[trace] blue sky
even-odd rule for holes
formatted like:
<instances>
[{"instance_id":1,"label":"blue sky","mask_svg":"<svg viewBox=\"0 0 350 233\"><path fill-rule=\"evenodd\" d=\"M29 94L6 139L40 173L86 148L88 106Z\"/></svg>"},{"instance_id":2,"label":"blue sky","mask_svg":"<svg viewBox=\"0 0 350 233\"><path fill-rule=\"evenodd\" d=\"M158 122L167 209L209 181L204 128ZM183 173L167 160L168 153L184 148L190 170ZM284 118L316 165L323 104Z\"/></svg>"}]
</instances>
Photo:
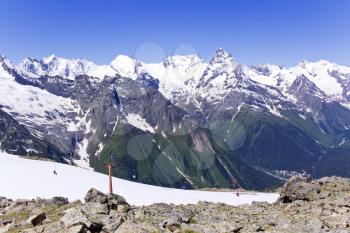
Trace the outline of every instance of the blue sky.
<instances>
[{"instance_id":1,"label":"blue sky","mask_svg":"<svg viewBox=\"0 0 350 233\"><path fill-rule=\"evenodd\" d=\"M39 58L53 54L59 56L75 58L86 58L100 64L107 64L118 54L125 54L149 62L161 61L164 57L174 53L183 54L196 52L204 58L209 59L218 47L223 47L233 55L238 62L248 64L274 63L289 66L297 64L302 58L311 61L325 59L350 66L350 0L226 0L199 1L194 0L160 1L150 0L146 1L74 0L0 0L0 53L5 55L15 62L19 62L23 58L29 56Z\"/></svg>"}]
</instances>

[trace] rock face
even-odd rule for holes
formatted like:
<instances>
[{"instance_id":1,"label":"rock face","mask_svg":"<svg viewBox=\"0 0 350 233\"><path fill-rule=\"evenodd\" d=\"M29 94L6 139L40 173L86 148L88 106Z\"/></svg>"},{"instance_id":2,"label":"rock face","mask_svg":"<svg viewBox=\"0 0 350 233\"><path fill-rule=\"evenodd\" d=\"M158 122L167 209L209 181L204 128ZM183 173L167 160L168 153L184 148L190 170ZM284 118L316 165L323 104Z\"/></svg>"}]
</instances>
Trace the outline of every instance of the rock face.
<instances>
[{"instance_id":1,"label":"rock face","mask_svg":"<svg viewBox=\"0 0 350 233\"><path fill-rule=\"evenodd\" d=\"M141 207L129 206L125 199L117 195L107 195L95 189L89 190L85 197L86 201L84 204L80 202L66 203L55 203L51 201L18 200L14 202L5 198L0 198L0 203L4 203L0 206L0 232L35 232L54 233L62 232L79 233L83 232L120 233L138 232L143 233L168 232L187 233L213 233L217 232L222 233L227 232L244 233L257 232L292 233L296 232L317 233L329 232L338 233L350 232L350 180L338 177L326 177L316 180L311 180L307 178L293 177L281 187L280 198L276 203L272 204L261 202L254 202L250 205L232 206L217 203L201 202L194 205L179 205L157 204ZM239 198L244 196L243 192L240 197L232 196L232 198ZM41 218L44 214L48 219ZM19 207L22 212L18 212Z\"/></svg>"}]
</instances>

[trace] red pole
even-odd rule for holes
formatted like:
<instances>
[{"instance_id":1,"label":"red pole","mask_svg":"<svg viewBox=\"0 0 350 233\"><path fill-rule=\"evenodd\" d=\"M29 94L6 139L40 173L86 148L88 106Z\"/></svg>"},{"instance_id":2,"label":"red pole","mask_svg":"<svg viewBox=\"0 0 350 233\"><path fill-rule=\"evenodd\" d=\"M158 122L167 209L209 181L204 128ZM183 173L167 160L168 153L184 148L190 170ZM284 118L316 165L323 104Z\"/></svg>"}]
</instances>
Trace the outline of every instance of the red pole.
<instances>
[{"instance_id":1,"label":"red pole","mask_svg":"<svg viewBox=\"0 0 350 233\"><path fill-rule=\"evenodd\" d=\"M113 190L112 179L112 169L113 165L111 163L107 163L104 165L108 168L109 178L109 193L112 194L113 194Z\"/></svg>"},{"instance_id":2,"label":"red pole","mask_svg":"<svg viewBox=\"0 0 350 233\"><path fill-rule=\"evenodd\" d=\"M112 178L112 168L111 163L108 167L109 171L109 188L110 194L113 194Z\"/></svg>"}]
</instances>

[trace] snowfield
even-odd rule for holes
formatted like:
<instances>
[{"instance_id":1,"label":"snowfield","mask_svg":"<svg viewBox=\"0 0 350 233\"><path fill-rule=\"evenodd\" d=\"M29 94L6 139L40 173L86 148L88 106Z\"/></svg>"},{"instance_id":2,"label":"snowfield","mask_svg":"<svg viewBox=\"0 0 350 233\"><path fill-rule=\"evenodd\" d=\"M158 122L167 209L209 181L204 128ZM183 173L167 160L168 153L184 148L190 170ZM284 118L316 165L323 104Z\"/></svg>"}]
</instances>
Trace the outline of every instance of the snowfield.
<instances>
[{"instance_id":1,"label":"snowfield","mask_svg":"<svg viewBox=\"0 0 350 233\"><path fill-rule=\"evenodd\" d=\"M92 187L104 192L108 192L108 176L89 170L69 165L46 161L33 160L22 158L2 152L0 152L0 175L1 179L0 196L2 196L14 199L21 198L26 198L30 199L35 197L50 198L54 196L59 196L68 197L71 202L78 199L83 200L86 193ZM277 200L279 195L275 193L243 193L238 197L234 194L230 192L218 192L187 190L176 189L160 187L138 183L116 178L113 178L113 184L114 192L125 197L128 202L133 205L149 205L155 203L194 204L200 201L219 202L233 205L248 204L254 201L266 201L271 203ZM53 174L54 169L58 174Z\"/></svg>"}]
</instances>

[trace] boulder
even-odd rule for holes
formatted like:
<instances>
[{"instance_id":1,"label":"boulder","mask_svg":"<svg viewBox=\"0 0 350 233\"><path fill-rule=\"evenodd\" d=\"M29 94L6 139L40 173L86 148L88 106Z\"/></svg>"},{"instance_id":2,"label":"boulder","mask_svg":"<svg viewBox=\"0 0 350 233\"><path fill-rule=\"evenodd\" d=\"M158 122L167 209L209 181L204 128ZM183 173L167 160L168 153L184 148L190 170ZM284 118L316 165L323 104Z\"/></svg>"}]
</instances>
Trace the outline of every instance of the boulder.
<instances>
[{"instance_id":1,"label":"boulder","mask_svg":"<svg viewBox=\"0 0 350 233\"><path fill-rule=\"evenodd\" d=\"M113 194L109 194L108 197L108 204L110 208L110 209L117 210L119 205L124 205L128 206L130 205L126 202L125 198L119 195Z\"/></svg>"},{"instance_id":2,"label":"boulder","mask_svg":"<svg viewBox=\"0 0 350 233\"><path fill-rule=\"evenodd\" d=\"M124 213L128 212L128 211L130 208L130 206L125 204L123 205L117 205L117 208L116 209L118 213Z\"/></svg>"},{"instance_id":3,"label":"boulder","mask_svg":"<svg viewBox=\"0 0 350 233\"><path fill-rule=\"evenodd\" d=\"M309 201L317 199L320 197L320 185L316 183L311 183L309 179L304 178L296 176L288 180L283 186L281 190L279 200L278 198L277 202L288 203L290 203L297 200Z\"/></svg>"},{"instance_id":4,"label":"boulder","mask_svg":"<svg viewBox=\"0 0 350 233\"><path fill-rule=\"evenodd\" d=\"M105 232L108 233L114 233L118 228L124 221L124 218L120 217L117 217L119 218L115 220L111 223L106 225L101 229Z\"/></svg>"},{"instance_id":5,"label":"boulder","mask_svg":"<svg viewBox=\"0 0 350 233\"><path fill-rule=\"evenodd\" d=\"M136 220L140 221L144 220L145 216L145 211L142 209L135 209L134 212L134 216Z\"/></svg>"},{"instance_id":6,"label":"boulder","mask_svg":"<svg viewBox=\"0 0 350 233\"><path fill-rule=\"evenodd\" d=\"M108 225L116 221L117 218L113 217L109 215L99 214L95 214L97 215L89 216L88 217L88 218L93 224L98 225L102 227L106 225Z\"/></svg>"},{"instance_id":7,"label":"boulder","mask_svg":"<svg viewBox=\"0 0 350 233\"><path fill-rule=\"evenodd\" d=\"M98 214L107 215L109 214L109 209L107 205L108 204L103 204L96 202L86 202L81 208L81 209L85 214L89 216L93 216Z\"/></svg>"},{"instance_id":8,"label":"boulder","mask_svg":"<svg viewBox=\"0 0 350 233\"><path fill-rule=\"evenodd\" d=\"M150 225L142 223L136 223L126 222L122 224L121 224L115 232L116 233L144 233L159 232L159 229L156 228Z\"/></svg>"},{"instance_id":9,"label":"boulder","mask_svg":"<svg viewBox=\"0 0 350 233\"><path fill-rule=\"evenodd\" d=\"M186 223L190 223L191 220L194 216L194 212L191 210L185 209L184 208L180 214L179 214L178 218L179 218L181 222Z\"/></svg>"},{"instance_id":10,"label":"boulder","mask_svg":"<svg viewBox=\"0 0 350 233\"><path fill-rule=\"evenodd\" d=\"M71 208L66 210L64 215L61 219L61 221L66 228L69 228L73 226L79 225L83 225L87 227L88 228L90 228L92 224L89 220L79 208Z\"/></svg>"},{"instance_id":11,"label":"boulder","mask_svg":"<svg viewBox=\"0 0 350 233\"><path fill-rule=\"evenodd\" d=\"M11 205L10 208L17 209L24 209L29 207L30 208L34 207L36 204L34 200L24 199L19 199L15 200Z\"/></svg>"},{"instance_id":12,"label":"boulder","mask_svg":"<svg viewBox=\"0 0 350 233\"><path fill-rule=\"evenodd\" d=\"M35 213L32 216L27 219L27 223L32 225L34 226L41 225L42 223L46 218L46 214L41 210L36 210L31 213Z\"/></svg>"},{"instance_id":13,"label":"boulder","mask_svg":"<svg viewBox=\"0 0 350 233\"><path fill-rule=\"evenodd\" d=\"M162 223L162 227L165 228L166 228L172 232L176 231L177 230L181 229L181 220L177 217L172 217L174 218L169 218L167 219Z\"/></svg>"},{"instance_id":14,"label":"boulder","mask_svg":"<svg viewBox=\"0 0 350 233\"><path fill-rule=\"evenodd\" d=\"M0 209L5 208L11 205L13 202L11 199L8 199L4 197L0 197Z\"/></svg>"},{"instance_id":15,"label":"boulder","mask_svg":"<svg viewBox=\"0 0 350 233\"><path fill-rule=\"evenodd\" d=\"M108 196L105 194L93 188L91 188L87 193L84 198L86 202L97 202L102 204L106 204L108 201Z\"/></svg>"},{"instance_id":16,"label":"boulder","mask_svg":"<svg viewBox=\"0 0 350 233\"><path fill-rule=\"evenodd\" d=\"M0 220L0 228L4 226L8 225L14 222L14 220L10 219L6 219L4 220Z\"/></svg>"},{"instance_id":17,"label":"boulder","mask_svg":"<svg viewBox=\"0 0 350 233\"><path fill-rule=\"evenodd\" d=\"M59 197L54 197L50 199L46 200L46 204L51 205L65 205L69 204L68 198L57 196Z\"/></svg>"},{"instance_id":18,"label":"boulder","mask_svg":"<svg viewBox=\"0 0 350 233\"><path fill-rule=\"evenodd\" d=\"M322 199L329 197L340 198L345 198L350 197L350 179L346 178L334 177L324 177L320 179L311 181L310 179L296 176L287 181L282 188L280 193L280 197L277 202L288 203L298 200L307 201L312 201Z\"/></svg>"},{"instance_id":19,"label":"boulder","mask_svg":"<svg viewBox=\"0 0 350 233\"><path fill-rule=\"evenodd\" d=\"M48 199L43 199L39 197L37 197L34 201L36 205L57 205L62 206L60 205L65 205L69 204L68 199L69 198L59 197L55 197Z\"/></svg>"},{"instance_id":20,"label":"boulder","mask_svg":"<svg viewBox=\"0 0 350 233\"><path fill-rule=\"evenodd\" d=\"M334 177L335 176L331 177L324 177L314 181L312 182L317 182L321 187L321 192L324 196L343 197L344 197L344 193L346 197L350 197L350 179L348 178Z\"/></svg>"}]
</instances>

